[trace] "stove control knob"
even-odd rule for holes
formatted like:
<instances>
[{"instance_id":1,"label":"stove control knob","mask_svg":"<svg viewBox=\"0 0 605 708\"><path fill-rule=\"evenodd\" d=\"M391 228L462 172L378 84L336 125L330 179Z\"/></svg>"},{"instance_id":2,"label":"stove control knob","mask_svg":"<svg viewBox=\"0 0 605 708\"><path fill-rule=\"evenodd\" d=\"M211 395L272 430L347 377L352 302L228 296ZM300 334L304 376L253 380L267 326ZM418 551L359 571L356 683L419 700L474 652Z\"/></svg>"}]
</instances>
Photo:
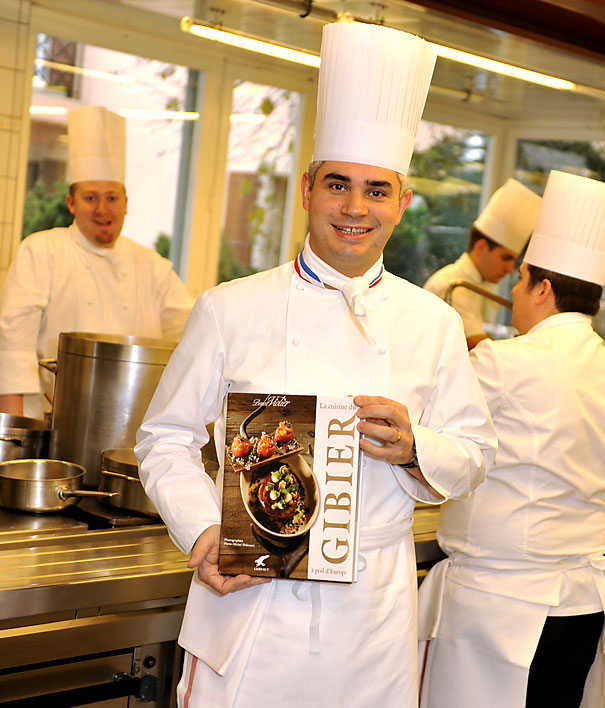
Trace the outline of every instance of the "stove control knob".
<instances>
[{"instance_id":1,"label":"stove control knob","mask_svg":"<svg viewBox=\"0 0 605 708\"><path fill-rule=\"evenodd\" d=\"M143 662L143 666L147 669L151 669L156 665L157 661L155 657L151 655L149 655L144 658Z\"/></svg>"}]
</instances>

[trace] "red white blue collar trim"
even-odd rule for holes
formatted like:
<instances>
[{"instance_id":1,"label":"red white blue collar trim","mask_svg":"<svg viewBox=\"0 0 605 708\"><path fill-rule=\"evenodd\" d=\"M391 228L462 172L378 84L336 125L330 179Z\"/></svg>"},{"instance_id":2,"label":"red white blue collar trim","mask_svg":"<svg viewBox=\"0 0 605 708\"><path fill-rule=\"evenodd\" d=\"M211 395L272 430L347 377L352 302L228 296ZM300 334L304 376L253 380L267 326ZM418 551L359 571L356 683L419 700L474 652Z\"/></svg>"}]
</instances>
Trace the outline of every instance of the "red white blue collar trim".
<instances>
[{"instance_id":1,"label":"red white blue collar trim","mask_svg":"<svg viewBox=\"0 0 605 708\"><path fill-rule=\"evenodd\" d=\"M320 287L325 287L325 285L319 277L309 266L303 258L303 252L301 251L296 258L294 262L294 268L299 277L313 285ZM371 288L377 285L382 279L384 271L384 266L381 265L380 271L376 277L370 282L368 287Z\"/></svg>"}]
</instances>

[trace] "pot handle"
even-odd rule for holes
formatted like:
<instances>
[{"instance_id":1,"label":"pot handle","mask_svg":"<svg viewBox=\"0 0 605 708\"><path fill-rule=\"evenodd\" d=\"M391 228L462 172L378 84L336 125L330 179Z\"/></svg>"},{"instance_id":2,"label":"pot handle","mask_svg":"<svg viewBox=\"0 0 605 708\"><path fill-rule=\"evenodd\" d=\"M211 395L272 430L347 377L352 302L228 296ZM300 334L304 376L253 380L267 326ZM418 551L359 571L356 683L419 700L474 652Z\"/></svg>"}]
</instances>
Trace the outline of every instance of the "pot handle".
<instances>
[{"instance_id":1,"label":"pot handle","mask_svg":"<svg viewBox=\"0 0 605 708\"><path fill-rule=\"evenodd\" d=\"M6 437L0 436L0 442L5 442L12 443L20 447L23 447L23 441L17 438Z\"/></svg>"},{"instance_id":2,"label":"pot handle","mask_svg":"<svg viewBox=\"0 0 605 708\"><path fill-rule=\"evenodd\" d=\"M103 468L102 467L101 473L107 476L125 480L130 481L141 482L138 478L123 474L119 473ZM117 491L116 494L120 494Z\"/></svg>"},{"instance_id":3,"label":"pot handle","mask_svg":"<svg viewBox=\"0 0 605 708\"><path fill-rule=\"evenodd\" d=\"M56 375L57 369L57 359L47 358L49 359L42 359L38 362L39 366L46 369L52 373Z\"/></svg>"},{"instance_id":4,"label":"pot handle","mask_svg":"<svg viewBox=\"0 0 605 708\"><path fill-rule=\"evenodd\" d=\"M104 492L88 490L74 490L58 489L58 495L61 500L64 500L69 497L85 497L108 498L116 496L119 496L119 492Z\"/></svg>"}]
</instances>

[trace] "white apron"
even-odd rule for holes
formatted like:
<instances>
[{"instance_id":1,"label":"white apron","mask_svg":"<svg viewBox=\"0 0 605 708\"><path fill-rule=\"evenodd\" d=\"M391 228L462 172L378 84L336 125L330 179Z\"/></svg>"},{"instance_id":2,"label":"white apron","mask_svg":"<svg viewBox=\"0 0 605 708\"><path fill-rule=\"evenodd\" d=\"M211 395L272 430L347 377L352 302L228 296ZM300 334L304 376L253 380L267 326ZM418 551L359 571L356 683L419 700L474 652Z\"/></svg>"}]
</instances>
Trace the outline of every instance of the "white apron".
<instances>
[{"instance_id":1,"label":"white apron","mask_svg":"<svg viewBox=\"0 0 605 708\"><path fill-rule=\"evenodd\" d=\"M419 648L424 669L421 708L465 708L477 706L524 708L529 668L547 615L595 613L605 607L605 415L605 351L602 340L591 330L589 317L566 312L548 318L517 340L482 343L470 354L496 425L500 443L496 461L485 482L466 500L448 502L442 509L438 539L450 558L434 567L421 587L419 598L419 638L433 641ZM601 708L605 703L602 680L603 653L599 652L586 687L585 708Z\"/></svg>"}]
</instances>

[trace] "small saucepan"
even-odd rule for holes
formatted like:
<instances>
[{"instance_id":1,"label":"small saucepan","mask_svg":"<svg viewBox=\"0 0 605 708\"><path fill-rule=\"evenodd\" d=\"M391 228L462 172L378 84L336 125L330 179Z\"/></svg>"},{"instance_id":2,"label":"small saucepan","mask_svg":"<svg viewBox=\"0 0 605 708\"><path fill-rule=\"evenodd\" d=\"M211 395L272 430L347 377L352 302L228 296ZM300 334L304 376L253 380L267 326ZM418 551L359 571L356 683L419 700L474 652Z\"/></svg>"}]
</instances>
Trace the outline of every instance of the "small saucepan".
<instances>
[{"instance_id":1,"label":"small saucepan","mask_svg":"<svg viewBox=\"0 0 605 708\"><path fill-rule=\"evenodd\" d=\"M149 516L158 517L159 515L153 503L146 493L139 478L138 463L132 448L116 448L103 451L101 457L101 476L100 489L115 493L115 496L102 500L109 506Z\"/></svg>"},{"instance_id":2,"label":"small saucepan","mask_svg":"<svg viewBox=\"0 0 605 708\"><path fill-rule=\"evenodd\" d=\"M45 459L25 459L0 462L0 506L15 510L40 513L60 511L77 502L80 497L100 497L105 498L113 496L112 492L91 491L80 489L85 472L83 467L74 463Z\"/></svg>"}]
</instances>

